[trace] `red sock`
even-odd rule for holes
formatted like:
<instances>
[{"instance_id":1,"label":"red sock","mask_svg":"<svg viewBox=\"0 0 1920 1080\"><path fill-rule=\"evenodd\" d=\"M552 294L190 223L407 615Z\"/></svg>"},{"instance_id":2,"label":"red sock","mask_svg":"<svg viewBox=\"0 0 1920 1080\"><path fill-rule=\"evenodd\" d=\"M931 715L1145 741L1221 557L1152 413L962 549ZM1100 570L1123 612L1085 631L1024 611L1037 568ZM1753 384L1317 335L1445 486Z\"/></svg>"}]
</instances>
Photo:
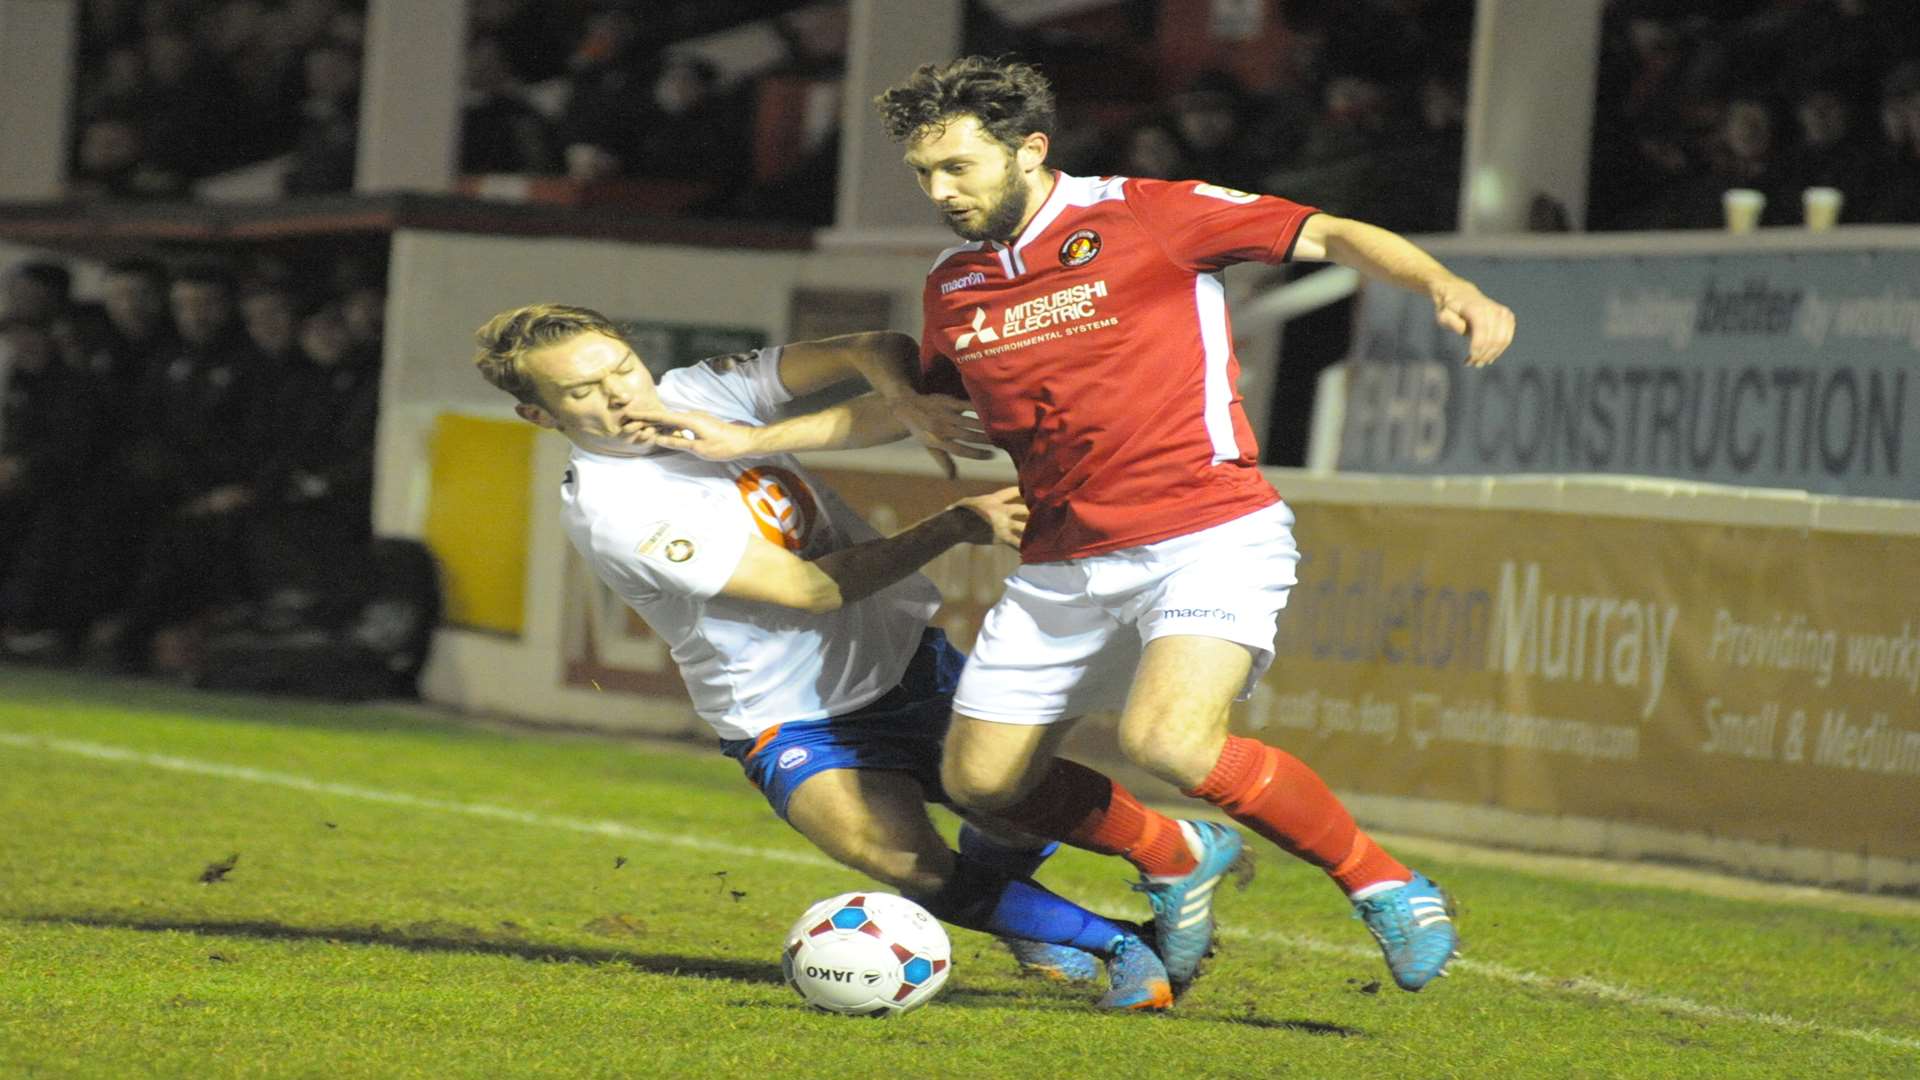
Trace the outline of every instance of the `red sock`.
<instances>
[{"instance_id":1,"label":"red sock","mask_svg":"<svg viewBox=\"0 0 1920 1080\"><path fill-rule=\"evenodd\" d=\"M1101 854L1120 855L1143 873L1164 876L1184 875L1198 865L1176 821L1143 806L1129 790L1102 774L1070 760L1055 759L1042 783L1020 804L995 812L994 816L1023 830Z\"/></svg>"},{"instance_id":2,"label":"red sock","mask_svg":"<svg viewBox=\"0 0 1920 1080\"><path fill-rule=\"evenodd\" d=\"M1235 819L1292 854L1323 869L1348 893L1383 880L1409 881L1411 873L1359 830L1350 814L1316 773L1298 758L1252 739L1229 736L1221 756L1204 782L1186 793L1217 805Z\"/></svg>"}]
</instances>

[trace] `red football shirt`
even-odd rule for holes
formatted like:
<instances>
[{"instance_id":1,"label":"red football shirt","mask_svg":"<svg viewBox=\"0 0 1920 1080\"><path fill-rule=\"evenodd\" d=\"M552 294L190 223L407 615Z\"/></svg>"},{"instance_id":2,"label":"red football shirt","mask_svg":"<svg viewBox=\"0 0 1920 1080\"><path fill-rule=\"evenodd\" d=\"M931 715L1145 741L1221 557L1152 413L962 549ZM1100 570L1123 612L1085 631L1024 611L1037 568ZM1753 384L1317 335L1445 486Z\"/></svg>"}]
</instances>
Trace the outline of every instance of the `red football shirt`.
<instances>
[{"instance_id":1,"label":"red football shirt","mask_svg":"<svg viewBox=\"0 0 1920 1080\"><path fill-rule=\"evenodd\" d=\"M1031 513L1021 553L1025 562L1045 562L1095 554L1191 533L1270 505L1280 498L1258 470L1258 446L1242 407L1223 286L1213 272L1240 261L1284 262L1312 208L1278 198L1248 194L1193 181L1075 177L1056 173L1054 190L1014 243L974 242L944 251L927 277L923 301L922 390L969 396L995 444L1010 453Z\"/></svg>"}]
</instances>

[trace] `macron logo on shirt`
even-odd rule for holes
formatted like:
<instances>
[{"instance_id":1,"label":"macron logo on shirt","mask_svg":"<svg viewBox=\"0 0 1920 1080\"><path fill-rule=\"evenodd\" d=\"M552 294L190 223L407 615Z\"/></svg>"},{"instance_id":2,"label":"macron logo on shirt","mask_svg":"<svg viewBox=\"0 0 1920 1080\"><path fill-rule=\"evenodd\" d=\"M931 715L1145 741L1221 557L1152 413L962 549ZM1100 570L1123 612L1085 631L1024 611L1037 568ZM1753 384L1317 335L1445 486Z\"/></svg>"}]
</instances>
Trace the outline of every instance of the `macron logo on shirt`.
<instances>
[{"instance_id":1,"label":"macron logo on shirt","mask_svg":"<svg viewBox=\"0 0 1920 1080\"><path fill-rule=\"evenodd\" d=\"M943 296L964 288L976 285L985 284L987 279L984 273L979 271L974 271L942 283L938 289Z\"/></svg>"}]
</instances>

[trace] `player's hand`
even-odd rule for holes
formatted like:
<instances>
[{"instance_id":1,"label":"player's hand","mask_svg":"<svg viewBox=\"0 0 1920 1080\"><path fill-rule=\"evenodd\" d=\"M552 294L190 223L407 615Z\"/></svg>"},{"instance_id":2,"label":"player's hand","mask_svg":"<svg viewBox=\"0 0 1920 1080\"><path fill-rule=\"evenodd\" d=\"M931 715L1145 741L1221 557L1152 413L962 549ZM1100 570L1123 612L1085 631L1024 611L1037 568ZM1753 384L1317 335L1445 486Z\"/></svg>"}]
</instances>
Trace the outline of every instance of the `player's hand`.
<instances>
[{"instance_id":1,"label":"player's hand","mask_svg":"<svg viewBox=\"0 0 1920 1080\"><path fill-rule=\"evenodd\" d=\"M755 427L722 419L704 412L655 409L627 413L630 419L641 421L637 429L626 437L631 445L643 447L651 446L690 453L709 461L727 461L755 454Z\"/></svg>"},{"instance_id":2,"label":"player's hand","mask_svg":"<svg viewBox=\"0 0 1920 1080\"><path fill-rule=\"evenodd\" d=\"M1433 297L1438 325L1468 338L1469 352L1465 363L1477 367L1492 363L1512 344L1517 320L1511 309L1491 299L1469 282L1457 279L1435 288Z\"/></svg>"},{"instance_id":3,"label":"player's hand","mask_svg":"<svg viewBox=\"0 0 1920 1080\"><path fill-rule=\"evenodd\" d=\"M978 460L989 460L993 453L983 424L974 413L971 403L963 399L941 394L902 394L888 397L887 402L893 414L928 451L941 466L948 480L957 478L957 468L952 459L953 455Z\"/></svg>"},{"instance_id":4,"label":"player's hand","mask_svg":"<svg viewBox=\"0 0 1920 1080\"><path fill-rule=\"evenodd\" d=\"M952 507L965 510L975 516L972 529L966 538L967 542L976 544L1001 543L1018 548L1021 542L1029 516L1028 508L1021 499L1019 488L1010 486L985 494L957 500Z\"/></svg>"}]
</instances>

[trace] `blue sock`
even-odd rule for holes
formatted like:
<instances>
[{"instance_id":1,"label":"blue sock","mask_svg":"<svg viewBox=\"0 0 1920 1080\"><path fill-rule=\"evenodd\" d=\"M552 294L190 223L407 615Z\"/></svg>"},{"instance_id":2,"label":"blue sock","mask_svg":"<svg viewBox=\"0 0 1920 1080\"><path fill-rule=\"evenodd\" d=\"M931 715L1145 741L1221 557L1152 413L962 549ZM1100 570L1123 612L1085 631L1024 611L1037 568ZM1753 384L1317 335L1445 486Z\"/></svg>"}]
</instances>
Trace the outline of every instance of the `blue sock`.
<instances>
[{"instance_id":1,"label":"blue sock","mask_svg":"<svg viewBox=\"0 0 1920 1080\"><path fill-rule=\"evenodd\" d=\"M1110 956L1116 939L1130 935L1128 930L1049 891L1031 880L1010 878L963 855L957 859L953 875L937 894L916 898L934 916L951 924L991 934L1072 946L1104 958Z\"/></svg>"},{"instance_id":2,"label":"blue sock","mask_svg":"<svg viewBox=\"0 0 1920 1080\"><path fill-rule=\"evenodd\" d=\"M1009 877L1018 879L1031 877L1045 860L1057 851L1060 846L1058 842L1051 842L1036 850L1003 847L970 823L963 821L959 833L959 850L962 857L979 865L1000 871Z\"/></svg>"}]
</instances>

